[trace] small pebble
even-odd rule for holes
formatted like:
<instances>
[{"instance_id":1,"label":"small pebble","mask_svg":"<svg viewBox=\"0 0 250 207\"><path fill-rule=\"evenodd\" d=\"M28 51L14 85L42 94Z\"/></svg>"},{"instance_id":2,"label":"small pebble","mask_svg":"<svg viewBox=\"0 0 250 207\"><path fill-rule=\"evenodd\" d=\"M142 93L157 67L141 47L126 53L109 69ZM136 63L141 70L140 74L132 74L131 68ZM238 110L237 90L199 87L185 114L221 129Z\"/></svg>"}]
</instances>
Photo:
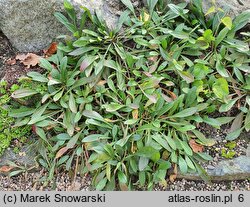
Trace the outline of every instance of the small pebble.
<instances>
[{"instance_id":1,"label":"small pebble","mask_svg":"<svg viewBox=\"0 0 250 207\"><path fill-rule=\"evenodd\" d=\"M207 167L206 165L207 169L212 170L215 168L213 165L207 165Z\"/></svg>"}]
</instances>

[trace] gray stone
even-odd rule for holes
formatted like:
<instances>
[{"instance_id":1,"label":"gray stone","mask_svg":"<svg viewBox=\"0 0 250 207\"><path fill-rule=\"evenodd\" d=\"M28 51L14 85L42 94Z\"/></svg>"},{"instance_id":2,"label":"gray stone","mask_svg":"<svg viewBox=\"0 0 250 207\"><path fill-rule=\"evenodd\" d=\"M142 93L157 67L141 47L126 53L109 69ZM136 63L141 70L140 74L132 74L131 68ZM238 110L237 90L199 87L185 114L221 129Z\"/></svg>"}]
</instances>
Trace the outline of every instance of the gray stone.
<instances>
[{"instance_id":1,"label":"gray stone","mask_svg":"<svg viewBox=\"0 0 250 207\"><path fill-rule=\"evenodd\" d=\"M212 165L208 165L207 168L209 170L213 170L215 167Z\"/></svg>"},{"instance_id":2,"label":"gray stone","mask_svg":"<svg viewBox=\"0 0 250 207\"><path fill-rule=\"evenodd\" d=\"M249 143L247 148L246 151L246 156L249 157L250 160L250 143Z\"/></svg>"},{"instance_id":3,"label":"gray stone","mask_svg":"<svg viewBox=\"0 0 250 207\"><path fill-rule=\"evenodd\" d=\"M10 41L15 48L21 52L36 52L47 47L58 35L66 33L66 29L59 23L53 15L55 11L63 11L63 0L0 0L0 28ZM116 23L118 14L120 14L123 7L120 0L69 0L75 7L79 11L80 6L84 6L88 8L93 12L95 10L99 11L104 17L109 27L113 27ZM218 7L231 9L229 13L230 15L234 16L240 13L244 10L250 9L250 0L216 0ZM143 2L145 4L146 0L132 0L135 7L139 9ZM207 1L203 0L203 4L205 12L211 5L211 1ZM189 2L192 0L166 0L167 3Z\"/></svg>"},{"instance_id":4,"label":"gray stone","mask_svg":"<svg viewBox=\"0 0 250 207\"><path fill-rule=\"evenodd\" d=\"M10 41L15 48L21 52L36 52L47 47L57 36L66 32L65 28L58 22L54 16L55 11L63 11L63 0L0 0L0 28ZM108 0L70 0L77 10L79 10L80 6L84 6L90 9L92 13L95 9L96 10L102 13L108 25L111 27L114 25L117 19L116 15L112 12L112 8L107 4Z\"/></svg>"},{"instance_id":5,"label":"gray stone","mask_svg":"<svg viewBox=\"0 0 250 207\"><path fill-rule=\"evenodd\" d=\"M207 172L210 177L212 181L226 181L241 180L248 179L250 176L250 158L247 156L241 156L234 159L228 160L224 160L218 163L218 165L213 169L207 169ZM179 173L178 178L183 178L189 180L201 180L200 176L199 175L194 173L189 173L191 174L187 174L183 175Z\"/></svg>"},{"instance_id":6,"label":"gray stone","mask_svg":"<svg viewBox=\"0 0 250 207\"><path fill-rule=\"evenodd\" d=\"M242 13L243 11L248 10L250 9L250 0L216 0L216 3L217 7L221 8L226 11L228 11L228 14L232 17L234 17ZM203 1L203 6L205 13L212 5L211 1Z\"/></svg>"},{"instance_id":7,"label":"gray stone","mask_svg":"<svg viewBox=\"0 0 250 207\"><path fill-rule=\"evenodd\" d=\"M230 17L234 17L237 15L242 13L242 12L250 9L250 0L216 0L215 3L216 3L216 7L219 8L223 9L223 10L228 12L228 15L232 16ZM212 1L213 0L203 0L203 11L206 13L211 6L213 6ZM174 0L175 3L186 2L190 3L193 0Z\"/></svg>"},{"instance_id":8,"label":"gray stone","mask_svg":"<svg viewBox=\"0 0 250 207\"><path fill-rule=\"evenodd\" d=\"M13 162L20 166L25 166L27 167L36 166L35 158L37 154L37 149L34 145L30 145L28 146L24 146L20 149L20 153L17 153L13 152L13 149L9 149L5 150L4 154L0 157L0 167L2 166L9 165L9 161Z\"/></svg>"}]
</instances>

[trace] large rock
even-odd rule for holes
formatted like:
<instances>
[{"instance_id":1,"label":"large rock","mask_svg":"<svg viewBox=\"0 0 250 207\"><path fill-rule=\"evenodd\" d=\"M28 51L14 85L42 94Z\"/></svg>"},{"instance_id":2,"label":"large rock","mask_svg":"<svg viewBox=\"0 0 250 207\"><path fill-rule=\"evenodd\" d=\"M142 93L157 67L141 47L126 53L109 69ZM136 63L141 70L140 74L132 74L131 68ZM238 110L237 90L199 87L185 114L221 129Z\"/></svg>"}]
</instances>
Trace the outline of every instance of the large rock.
<instances>
[{"instance_id":1,"label":"large rock","mask_svg":"<svg viewBox=\"0 0 250 207\"><path fill-rule=\"evenodd\" d=\"M65 34L65 29L56 19L53 15L55 11L63 11L63 0L0 0L0 28L10 41L15 48L22 52L38 51L46 47L60 34ZM117 15L123 7L121 5L121 0L70 0L78 10L82 5L88 8L92 11L97 10L101 12L110 27L114 26L117 20ZM230 15L234 16L240 13L244 10L250 9L250 0L216 0L217 6L226 9L230 9ZM131 0L137 9L144 1L144 3L148 0ZM203 0L203 6L205 11L211 7L211 1ZM167 3L185 2L189 2L192 0L166 0Z\"/></svg>"},{"instance_id":2,"label":"large rock","mask_svg":"<svg viewBox=\"0 0 250 207\"><path fill-rule=\"evenodd\" d=\"M9 166L11 165L10 162L15 163L16 165L28 168L34 167L34 171L37 165L35 159L38 153L37 149L38 148L33 146L35 145L30 145L30 146L27 145L22 147L21 146L20 153L18 153L14 152L14 150L10 148L10 149L5 150L4 154L0 157L0 168L3 166ZM6 174L6 172L1 172L0 170L0 175L2 174Z\"/></svg>"},{"instance_id":3,"label":"large rock","mask_svg":"<svg viewBox=\"0 0 250 207\"><path fill-rule=\"evenodd\" d=\"M248 10L250 9L250 0L216 0L216 6L223 9L224 11L228 11L228 14L232 17L234 17L242 13L243 11ZM203 2L203 6L205 13L212 5L211 1L206 1L204 0Z\"/></svg>"},{"instance_id":4,"label":"large rock","mask_svg":"<svg viewBox=\"0 0 250 207\"><path fill-rule=\"evenodd\" d=\"M10 41L13 46L18 50L22 52L33 51L38 51L48 46L54 38L61 34L63 34L66 32L64 27L57 21L53 14L57 11L63 11L63 0L0 0L0 28ZM92 11L97 10L102 13L107 23L110 27L114 25L117 19L116 14L115 16L116 11L114 11L112 7L110 7L107 0L69 0L79 11L80 6L84 6L88 8Z\"/></svg>"},{"instance_id":5,"label":"large rock","mask_svg":"<svg viewBox=\"0 0 250 207\"><path fill-rule=\"evenodd\" d=\"M219 164L212 169L208 169L207 172L210 177L212 181L228 181L241 180L248 179L250 176L250 159L249 154L248 152L247 156L242 156L229 160L224 160L218 163ZM180 174L179 173L178 178L182 179L183 178L189 180L201 180L201 178L198 174L194 173L189 173L187 174Z\"/></svg>"},{"instance_id":6,"label":"large rock","mask_svg":"<svg viewBox=\"0 0 250 207\"><path fill-rule=\"evenodd\" d=\"M243 11L248 10L250 9L250 0L217 0L215 1L217 9L218 8L220 8L227 12L227 14L231 16L232 17L234 17L242 13ZM212 0L203 0L203 10L206 14L207 10L213 6ZM197 0L174 0L171 2L178 3L185 2L189 3Z\"/></svg>"}]
</instances>

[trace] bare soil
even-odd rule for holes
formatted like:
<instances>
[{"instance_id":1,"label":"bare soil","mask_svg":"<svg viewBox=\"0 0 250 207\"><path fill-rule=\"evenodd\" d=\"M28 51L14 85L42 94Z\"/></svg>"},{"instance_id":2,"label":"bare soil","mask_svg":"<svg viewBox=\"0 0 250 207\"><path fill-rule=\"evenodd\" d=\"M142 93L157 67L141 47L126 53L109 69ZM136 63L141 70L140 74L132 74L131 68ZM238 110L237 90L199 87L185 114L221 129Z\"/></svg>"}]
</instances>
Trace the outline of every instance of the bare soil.
<instances>
[{"instance_id":1,"label":"bare soil","mask_svg":"<svg viewBox=\"0 0 250 207\"><path fill-rule=\"evenodd\" d=\"M42 69L37 66L29 68L26 67L19 61L15 59L17 54L19 54L11 45L7 38L4 35L0 30L0 80L2 79L7 81L9 86L17 82L20 77L24 76L30 71L42 71Z\"/></svg>"}]
</instances>

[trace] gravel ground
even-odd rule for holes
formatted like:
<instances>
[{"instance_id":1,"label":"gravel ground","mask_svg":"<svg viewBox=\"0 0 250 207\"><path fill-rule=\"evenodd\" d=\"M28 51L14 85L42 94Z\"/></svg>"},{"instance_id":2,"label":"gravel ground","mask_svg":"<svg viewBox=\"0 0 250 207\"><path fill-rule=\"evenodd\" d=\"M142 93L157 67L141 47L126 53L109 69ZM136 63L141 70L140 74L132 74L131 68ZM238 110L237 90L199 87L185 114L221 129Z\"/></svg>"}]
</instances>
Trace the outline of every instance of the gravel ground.
<instances>
[{"instance_id":1,"label":"gravel ground","mask_svg":"<svg viewBox=\"0 0 250 207\"><path fill-rule=\"evenodd\" d=\"M77 175L74 181L70 178L68 174L62 173L57 174L56 180L55 183L50 183L46 184L45 182L39 181L39 179L42 179L41 173L37 172L33 173L24 173L14 177L8 178L10 177L6 176L0 175L0 191L47 191L51 190L62 191L90 191L91 189L91 179L89 176L85 176L81 177L82 176Z\"/></svg>"},{"instance_id":2,"label":"gravel ground","mask_svg":"<svg viewBox=\"0 0 250 207\"><path fill-rule=\"evenodd\" d=\"M205 147L205 148L204 152L208 154L213 157L213 160L212 160L208 162L201 163L202 166L206 169L213 169L218 163L219 162L223 160L228 160L228 158L223 157L222 154L222 149L224 149L227 153L230 149L225 145L231 142L226 140L225 140L228 130L231 126L228 124L222 126L221 129L216 129L209 125L204 123L199 126L199 130L208 138L212 138L216 140L216 144L210 147ZM235 140L233 141L237 144L236 145L233 149L230 150L235 152L235 155L231 158L235 158L244 155L246 155L246 150L248 146L250 139L250 134L249 132L245 134L243 134L239 137L242 137Z\"/></svg>"},{"instance_id":3,"label":"gravel ground","mask_svg":"<svg viewBox=\"0 0 250 207\"><path fill-rule=\"evenodd\" d=\"M180 191L249 191L250 189L250 184L249 180L238 181L224 182L212 183L211 185L207 184L204 182L188 181L184 179L180 180L176 180L175 182L169 184L165 189L166 190L173 191L175 190ZM155 190L165 190L161 188L159 187L157 188L153 189Z\"/></svg>"},{"instance_id":4,"label":"gravel ground","mask_svg":"<svg viewBox=\"0 0 250 207\"><path fill-rule=\"evenodd\" d=\"M225 150L227 153L229 150L225 145L229 142L225 140L217 140L216 144L214 146L207 148L206 147L204 152L208 154L213 157L213 160L206 162L200 164L205 168L203 169L214 169L214 168L218 163L219 162L223 160L228 160L228 159L223 157L221 151L222 153L222 149L226 149ZM240 139L236 141L236 146L232 151L236 152L234 153L236 154L232 157L234 158L238 157L242 155L246 155L246 150L249 142L243 139Z\"/></svg>"},{"instance_id":5,"label":"gravel ground","mask_svg":"<svg viewBox=\"0 0 250 207\"><path fill-rule=\"evenodd\" d=\"M6 176L0 176L0 191L40 191L38 190L47 191L51 190L62 191L88 191L93 190L90 185L91 185L91 177L87 176L82 177L77 175L74 183L68 174L62 173L58 174L56 180L55 184L51 183L45 187L43 182L38 182L39 178L41 178L41 173L27 173L29 174L24 174L14 177L10 178ZM169 182L166 188L163 188L159 186L155 186L154 191L198 191L250 191L250 184L249 180L238 181L213 183L210 185L204 182L190 181L183 179L181 180L177 180L173 183Z\"/></svg>"}]
</instances>

